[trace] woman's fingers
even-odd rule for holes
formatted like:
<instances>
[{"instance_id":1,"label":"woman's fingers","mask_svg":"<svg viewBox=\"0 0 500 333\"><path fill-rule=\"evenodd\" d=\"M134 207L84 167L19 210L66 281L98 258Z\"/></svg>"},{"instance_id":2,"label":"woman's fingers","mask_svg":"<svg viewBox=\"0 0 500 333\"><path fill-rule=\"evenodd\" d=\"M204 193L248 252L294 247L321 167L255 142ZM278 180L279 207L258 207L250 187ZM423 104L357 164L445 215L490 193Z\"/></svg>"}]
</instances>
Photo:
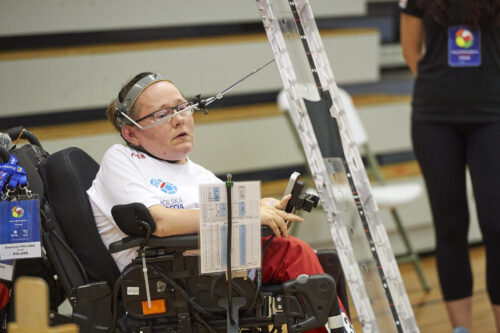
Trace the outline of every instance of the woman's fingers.
<instances>
[{"instance_id":1,"label":"woman's fingers","mask_svg":"<svg viewBox=\"0 0 500 333\"><path fill-rule=\"evenodd\" d=\"M288 237L288 222L292 221L297 222L304 222L303 218L297 215L291 213L287 213L283 210L279 209L275 206L261 206L261 223L270 227L277 236L281 236ZM280 201L279 205L287 206L286 204L290 198L290 196L286 196Z\"/></svg>"},{"instance_id":2,"label":"woman's fingers","mask_svg":"<svg viewBox=\"0 0 500 333\"><path fill-rule=\"evenodd\" d=\"M268 225L272 230L274 234L278 237L280 237L280 230L276 223L269 223Z\"/></svg>"},{"instance_id":3,"label":"woman's fingers","mask_svg":"<svg viewBox=\"0 0 500 333\"><path fill-rule=\"evenodd\" d=\"M282 219L278 219L277 223L279 228L281 231L281 235L284 237L288 237L288 229L286 221ZM279 234L278 235L279 237Z\"/></svg>"},{"instance_id":4,"label":"woman's fingers","mask_svg":"<svg viewBox=\"0 0 500 333\"><path fill-rule=\"evenodd\" d=\"M269 216L266 216L266 218L262 220L262 224L269 226L277 237L280 237L283 233L283 236L288 235L288 232L286 227L286 223L280 217L276 215L272 216L273 215Z\"/></svg>"},{"instance_id":5,"label":"woman's fingers","mask_svg":"<svg viewBox=\"0 0 500 333\"><path fill-rule=\"evenodd\" d=\"M280 234L285 237L289 236L288 235L288 222L291 221L299 222L303 222L303 219L301 217L294 214L287 213L283 211L275 209L265 221L263 219L263 223L269 225L277 236L280 236Z\"/></svg>"},{"instance_id":6,"label":"woman's fingers","mask_svg":"<svg viewBox=\"0 0 500 333\"><path fill-rule=\"evenodd\" d=\"M287 213L283 211L278 211L278 215L284 220L289 221L299 222L303 222L304 220L303 218L297 215L291 213Z\"/></svg>"},{"instance_id":7,"label":"woman's fingers","mask_svg":"<svg viewBox=\"0 0 500 333\"><path fill-rule=\"evenodd\" d=\"M287 194L289 195L284 196L278 203L274 205L275 208L280 210L284 210L286 208L287 204L291 197L291 194Z\"/></svg>"}]
</instances>

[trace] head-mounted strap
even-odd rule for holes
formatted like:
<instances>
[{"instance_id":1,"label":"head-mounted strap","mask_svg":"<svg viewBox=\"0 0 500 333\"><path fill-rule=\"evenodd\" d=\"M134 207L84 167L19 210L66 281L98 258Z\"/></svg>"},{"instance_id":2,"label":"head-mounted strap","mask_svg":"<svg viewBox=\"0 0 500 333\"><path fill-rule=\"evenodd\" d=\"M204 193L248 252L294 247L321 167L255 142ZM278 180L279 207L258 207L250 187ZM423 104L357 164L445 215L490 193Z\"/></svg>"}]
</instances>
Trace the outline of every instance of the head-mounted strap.
<instances>
[{"instance_id":1,"label":"head-mounted strap","mask_svg":"<svg viewBox=\"0 0 500 333\"><path fill-rule=\"evenodd\" d=\"M143 90L152 84L157 82L166 80L161 74L155 73L146 76L141 79L133 85L126 95L124 99L120 103L119 96L115 99L115 104L117 116L117 122L120 127L123 119L123 114L129 115L130 110Z\"/></svg>"}]
</instances>

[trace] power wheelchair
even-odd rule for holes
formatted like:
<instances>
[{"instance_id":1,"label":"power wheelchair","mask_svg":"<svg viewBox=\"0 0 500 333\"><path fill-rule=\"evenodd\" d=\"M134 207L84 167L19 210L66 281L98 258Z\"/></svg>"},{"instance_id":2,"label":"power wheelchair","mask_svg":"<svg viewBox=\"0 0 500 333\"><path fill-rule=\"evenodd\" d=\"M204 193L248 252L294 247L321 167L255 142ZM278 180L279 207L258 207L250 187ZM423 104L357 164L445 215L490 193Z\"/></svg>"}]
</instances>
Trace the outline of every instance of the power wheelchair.
<instances>
[{"instance_id":1,"label":"power wheelchair","mask_svg":"<svg viewBox=\"0 0 500 333\"><path fill-rule=\"evenodd\" d=\"M42 258L17 260L14 279L25 274L43 277L50 286L50 324L55 325L71 322L78 324L81 332L236 332L276 332L285 324L288 332L300 332L323 325L331 318L339 315L337 294L348 311L345 284L338 258L333 250L318 251L318 256L326 274L305 276L277 285L263 285L246 278L236 278L231 281L231 297L233 308L228 310L228 283L225 274L198 275L197 256L185 256L184 251L198 248L198 234L159 238L150 235L156 228L148 209L139 203L115 206L112 214L120 228L129 236L110 245L109 252L102 242L97 230L86 191L90 187L99 167L91 157L78 148L70 148L48 155L34 135L20 126L7 132L13 140L19 137L27 139L30 143L19 147L14 146L7 152L4 148L0 153L3 161L11 154L17 157L26 172L31 191L39 195L41 219L41 238L44 251ZM138 246L138 257L120 273L110 253L124 250ZM152 300L161 300L160 309L153 313L145 309L147 285ZM72 308L72 315L59 314L57 308L67 298ZM14 320L12 300L7 315L8 320ZM148 272L147 284L144 278L144 266ZM331 331L343 332L343 326Z\"/></svg>"}]
</instances>

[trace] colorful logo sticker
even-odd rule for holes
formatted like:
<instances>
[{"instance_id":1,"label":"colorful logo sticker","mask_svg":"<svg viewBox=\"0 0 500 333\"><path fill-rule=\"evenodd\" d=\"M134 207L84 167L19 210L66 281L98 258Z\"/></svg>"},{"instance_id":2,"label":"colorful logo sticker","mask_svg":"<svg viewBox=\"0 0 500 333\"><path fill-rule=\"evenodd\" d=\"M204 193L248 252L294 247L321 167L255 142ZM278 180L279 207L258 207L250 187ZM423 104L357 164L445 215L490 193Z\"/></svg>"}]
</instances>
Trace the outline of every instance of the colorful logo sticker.
<instances>
[{"instance_id":1,"label":"colorful logo sticker","mask_svg":"<svg viewBox=\"0 0 500 333\"><path fill-rule=\"evenodd\" d=\"M452 26L448 28L448 64L452 67L476 67L481 65L481 32L479 27L473 30L461 25L456 26Z\"/></svg>"},{"instance_id":2,"label":"colorful logo sticker","mask_svg":"<svg viewBox=\"0 0 500 333\"><path fill-rule=\"evenodd\" d=\"M466 28L460 28L456 33L455 35L455 39L456 45L462 48L467 48L467 49L473 46L474 42L474 37L472 32Z\"/></svg>"},{"instance_id":3,"label":"colorful logo sticker","mask_svg":"<svg viewBox=\"0 0 500 333\"><path fill-rule=\"evenodd\" d=\"M19 218L23 217L24 213L24 209L20 207L14 206L12 209L12 216L15 218Z\"/></svg>"},{"instance_id":4,"label":"colorful logo sticker","mask_svg":"<svg viewBox=\"0 0 500 333\"><path fill-rule=\"evenodd\" d=\"M156 179L154 178L150 180L150 183L154 186L160 189L165 193L170 194L175 194L177 191L177 187L174 185L168 182L166 182L160 179Z\"/></svg>"}]
</instances>

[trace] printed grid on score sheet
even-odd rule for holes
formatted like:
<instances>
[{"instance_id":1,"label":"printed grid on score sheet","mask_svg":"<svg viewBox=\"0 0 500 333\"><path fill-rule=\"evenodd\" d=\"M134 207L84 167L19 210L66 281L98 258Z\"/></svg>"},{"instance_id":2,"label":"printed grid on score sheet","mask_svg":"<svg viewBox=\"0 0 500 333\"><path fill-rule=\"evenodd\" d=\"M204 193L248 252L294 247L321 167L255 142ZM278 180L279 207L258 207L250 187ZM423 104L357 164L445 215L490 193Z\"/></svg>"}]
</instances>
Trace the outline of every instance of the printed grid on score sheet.
<instances>
[{"instance_id":1,"label":"printed grid on score sheet","mask_svg":"<svg viewBox=\"0 0 500 333\"><path fill-rule=\"evenodd\" d=\"M254 181L250 182L234 182L231 189L232 211L232 253L231 266L233 271L239 271L261 267L260 198L260 181ZM227 271L227 232L228 222L227 191L225 183L200 185L200 270L202 274Z\"/></svg>"}]
</instances>

